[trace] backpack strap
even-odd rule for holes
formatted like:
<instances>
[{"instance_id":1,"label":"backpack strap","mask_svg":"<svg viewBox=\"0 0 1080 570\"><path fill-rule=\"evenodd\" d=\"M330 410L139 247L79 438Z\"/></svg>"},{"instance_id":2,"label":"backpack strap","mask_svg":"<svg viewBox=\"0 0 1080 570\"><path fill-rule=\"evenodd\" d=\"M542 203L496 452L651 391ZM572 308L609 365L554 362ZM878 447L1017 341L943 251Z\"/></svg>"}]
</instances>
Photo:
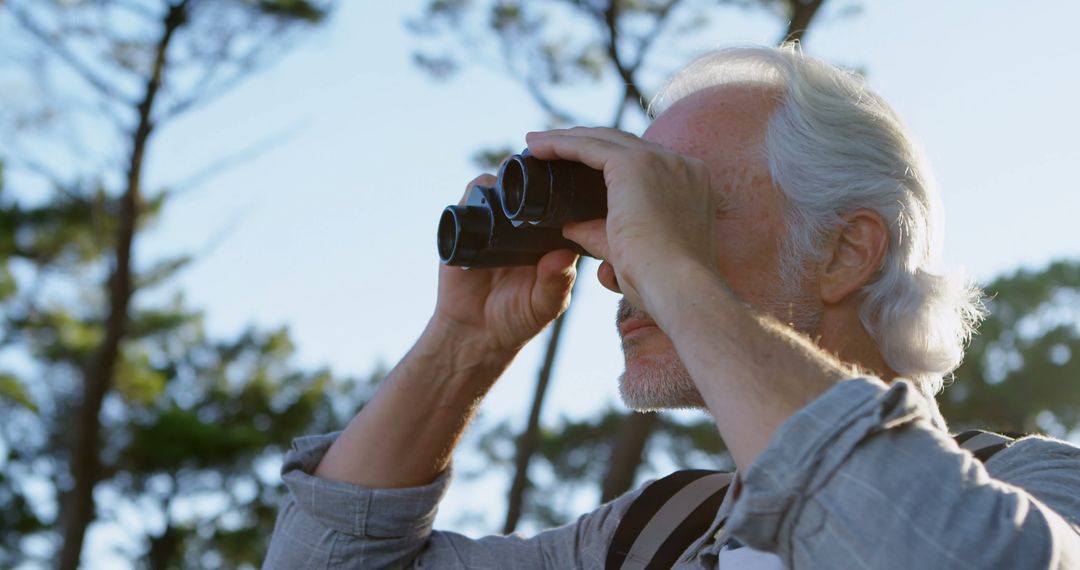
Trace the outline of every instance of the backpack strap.
<instances>
[{"instance_id":1,"label":"backpack strap","mask_svg":"<svg viewBox=\"0 0 1080 570\"><path fill-rule=\"evenodd\" d=\"M681 555L709 529L735 474L706 470L682 470L649 484L631 505L620 522L609 546L604 570L646 570L671 568ZM1022 434L1010 433L1006 435L980 430L970 430L955 435L954 439L960 447L972 453L979 461L984 462L998 452L1012 445Z\"/></svg>"},{"instance_id":2,"label":"backpack strap","mask_svg":"<svg viewBox=\"0 0 1080 570\"><path fill-rule=\"evenodd\" d=\"M1006 435L982 430L969 430L955 435L953 438L960 447L972 453L980 462L985 462L998 452L1012 445L1019 437L1023 437L1023 434L1010 433Z\"/></svg>"},{"instance_id":3,"label":"backpack strap","mask_svg":"<svg viewBox=\"0 0 1080 570\"><path fill-rule=\"evenodd\" d=\"M685 470L676 472L647 486L629 508L618 526L608 550L605 568L609 570L635 570L661 568L670 568L690 545L704 534L714 519L734 474L707 470Z\"/></svg>"}]
</instances>

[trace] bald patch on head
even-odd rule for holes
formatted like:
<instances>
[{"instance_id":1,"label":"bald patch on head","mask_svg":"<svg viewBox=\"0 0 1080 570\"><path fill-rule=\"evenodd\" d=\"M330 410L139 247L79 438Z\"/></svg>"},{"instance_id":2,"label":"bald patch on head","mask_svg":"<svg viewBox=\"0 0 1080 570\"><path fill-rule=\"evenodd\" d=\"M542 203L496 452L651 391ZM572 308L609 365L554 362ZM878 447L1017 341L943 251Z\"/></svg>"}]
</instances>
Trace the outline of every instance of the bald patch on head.
<instances>
[{"instance_id":1,"label":"bald patch on head","mask_svg":"<svg viewBox=\"0 0 1080 570\"><path fill-rule=\"evenodd\" d=\"M701 159L709 168L712 187L720 199L717 216L748 208L758 214L762 209L753 207L758 200L774 200L781 194L774 187L768 167L765 144L769 118L779 102L780 91L777 87L759 83L717 85L697 91L677 101L656 119L644 135L646 139L689 156ZM761 192L770 188L773 192Z\"/></svg>"}]
</instances>

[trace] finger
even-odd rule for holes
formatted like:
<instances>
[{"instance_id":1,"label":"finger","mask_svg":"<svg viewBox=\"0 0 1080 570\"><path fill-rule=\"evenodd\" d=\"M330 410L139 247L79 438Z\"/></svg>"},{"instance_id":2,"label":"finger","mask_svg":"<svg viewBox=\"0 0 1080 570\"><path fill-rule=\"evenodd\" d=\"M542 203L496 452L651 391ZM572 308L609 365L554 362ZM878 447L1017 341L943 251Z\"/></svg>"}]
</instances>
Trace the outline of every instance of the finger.
<instances>
[{"instance_id":1,"label":"finger","mask_svg":"<svg viewBox=\"0 0 1080 570\"><path fill-rule=\"evenodd\" d=\"M622 293L621 289L618 282L617 275L612 265L606 261L602 261L597 270L597 279L604 287L616 293Z\"/></svg>"},{"instance_id":2,"label":"finger","mask_svg":"<svg viewBox=\"0 0 1080 570\"><path fill-rule=\"evenodd\" d=\"M621 130L606 128L575 127L570 129L562 129L527 133L526 138L529 151L539 158L547 160L558 158L589 163L581 157L573 156L574 151L565 145L588 144L599 145L614 150L642 149L657 151L667 150L662 146ZM600 169L597 164L589 164L594 168ZM552 145L562 145L557 149Z\"/></svg>"},{"instance_id":3,"label":"finger","mask_svg":"<svg viewBox=\"0 0 1080 570\"><path fill-rule=\"evenodd\" d=\"M579 256L571 250L556 250L546 254L541 258L536 267L537 275L537 285L533 293L533 303L543 311L558 314L565 310L569 303L569 295L576 277L576 264Z\"/></svg>"},{"instance_id":4,"label":"finger","mask_svg":"<svg viewBox=\"0 0 1080 570\"><path fill-rule=\"evenodd\" d=\"M477 186L493 187L498 179L493 175L488 173L484 173L475 178L467 184L461 199L459 201L458 205L462 205L464 204L471 189Z\"/></svg>"},{"instance_id":5,"label":"finger","mask_svg":"<svg viewBox=\"0 0 1080 570\"><path fill-rule=\"evenodd\" d=\"M606 259L608 255L606 219L597 219L586 221L566 224L563 228L563 237L577 243L587 251L589 255L598 259Z\"/></svg>"},{"instance_id":6,"label":"finger","mask_svg":"<svg viewBox=\"0 0 1080 570\"><path fill-rule=\"evenodd\" d=\"M603 139L580 135L551 132L543 133L530 133L527 137L528 148L533 155L543 160L562 159L582 163L596 170L603 170L606 162L618 153L626 150L628 146L616 141Z\"/></svg>"},{"instance_id":7,"label":"finger","mask_svg":"<svg viewBox=\"0 0 1080 570\"><path fill-rule=\"evenodd\" d=\"M526 134L527 141L532 136L559 136L589 138L607 141L627 146L646 145L652 144L629 132L617 129L605 127L584 127L578 126L564 129L553 129L545 131L534 131Z\"/></svg>"}]
</instances>

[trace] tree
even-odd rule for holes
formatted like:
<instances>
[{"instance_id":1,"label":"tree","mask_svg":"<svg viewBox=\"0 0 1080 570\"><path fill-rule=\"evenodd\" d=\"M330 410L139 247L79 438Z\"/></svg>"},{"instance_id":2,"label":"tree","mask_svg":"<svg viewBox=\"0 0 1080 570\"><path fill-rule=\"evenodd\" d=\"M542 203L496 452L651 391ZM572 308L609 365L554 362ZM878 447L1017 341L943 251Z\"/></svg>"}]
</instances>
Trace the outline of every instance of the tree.
<instances>
[{"instance_id":1,"label":"tree","mask_svg":"<svg viewBox=\"0 0 1080 570\"><path fill-rule=\"evenodd\" d=\"M95 503L95 492L106 488L134 496L157 497L167 523L151 542L149 566L174 562L182 540L217 541L221 553L227 532L235 533L252 521L242 520L194 537L190 528L173 524L168 507L177 495L198 490L206 474L222 468L221 484L252 476L249 463L271 442L321 419L328 405L317 392L335 381L325 372L301 373L286 364L291 348L286 333L251 332L232 343L212 342L203 335L197 314L185 309L180 298L155 309L135 302L136 293L162 284L191 261L186 257L139 264L134 258L137 236L164 206L169 193L144 189L144 164L154 135L168 122L209 102L282 53L296 33L321 22L330 11L332 0L109 0L90 2L7 2L1 7L8 32L27 40L12 58L41 89L40 96L5 129L33 126L18 133L23 142L45 134L45 152L26 145L6 150L10 163L44 176L50 196L32 205L4 195L0 282L4 304L4 347L32 359L32 363L4 375L0 385L11 401L36 404L37 413L23 407L20 422L5 426L10 460L26 466L25 478L50 479L60 493L60 521L44 521L36 516L12 518L21 531L59 527L62 538L56 566L69 570L78 567L87 527L106 506ZM247 500L241 519L273 502L264 482L255 481L256 499ZM5 497L22 513L26 495L15 480L5 479ZM61 150L86 137L95 139L63 160ZM29 377L48 377L48 387L34 386ZM55 138L59 123L76 136ZM86 149L124 148L114 156ZM275 427L250 428L273 416ZM85 285L95 280L103 285L96 293ZM39 426L45 438L25 437ZM18 557L17 545L1 556Z\"/></svg>"},{"instance_id":2,"label":"tree","mask_svg":"<svg viewBox=\"0 0 1080 570\"><path fill-rule=\"evenodd\" d=\"M720 17L724 9L760 9L776 14L785 24L780 41L801 41L825 0L733 0L705 4L686 0L647 0L631 1L567 0L544 3L502 0L475 3L464 0L430 0L423 15L409 25L423 41L437 41L437 48L418 48L414 61L436 77L447 78L466 61L478 61L500 67L522 84L548 117L550 126L570 124L597 125L624 128L631 122L645 120L644 105L658 80L672 69L656 61L662 54L678 50L671 38L677 34L681 49L702 44L710 22ZM650 413L627 415L615 422L606 415L592 425L608 435L609 466L603 477L601 500L608 500L631 488L651 434L659 427L671 430L673 425ZM539 419L568 311L552 325L544 360L540 368L527 425L517 438L514 477L508 496L508 510L502 532L513 532L525 508L531 461L543 439ZM582 109L567 96L583 85L607 90L612 96L610 109ZM499 149L480 152L477 159L485 167L496 163L513 149ZM446 36L461 38L462 50L447 49Z\"/></svg>"},{"instance_id":3,"label":"tree","mask_svg":"<svg viewBox=\"0 0 1080 570\"><path fill-rule=\"evenodd\" d=\"M954 431L973 428L1030 433L1041 432L1063 438L1080 428L1080 350L1080 261L1057 261L1040 270L1022 270L996 278L986 286L988 317L973 340L953 382L939 399L944 414Z\"/></svg>"}]
</instances>

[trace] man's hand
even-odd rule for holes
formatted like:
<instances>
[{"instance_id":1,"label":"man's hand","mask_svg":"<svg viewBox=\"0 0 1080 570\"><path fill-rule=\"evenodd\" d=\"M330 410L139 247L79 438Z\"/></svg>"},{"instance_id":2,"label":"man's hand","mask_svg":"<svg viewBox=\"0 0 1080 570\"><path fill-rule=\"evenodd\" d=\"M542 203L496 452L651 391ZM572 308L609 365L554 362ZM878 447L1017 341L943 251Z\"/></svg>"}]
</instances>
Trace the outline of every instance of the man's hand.
<instances>
[{"instance_id":1,"label":"man's hand","mask_svg":"<svg viewBox=\"0 0 1080 570\"><path fill-rule=\"evenodd\" d=\"M547 254L535 266L480 269L466 269L450 266L440 266L438 296L434 318L461 337L470 339L496 356L505 355L511 357L527 342L564 311L570 302L570 292L576 276L575 263L578 256L569 250L559 250ZM477 185L491 186L496 182L493 175L483 175L470 182L467 189Z\"/></svg>"},{"instance_id":2,"label":"man's hand","mask_svg":"<svg viewBox=\"0 0 1080 570\"><path fill-rule=\"evenodd\" d=\"M419 340L382 383L376 394L359 412L326 453L314 473L320 478L379 488L397 488L427 484L448 467L454 447L473 416L481 399L509 364L520 348L567 308L575 275L576 254L568 250L547 253L536 266L466 270L450 266L440 267L438 297L435 313ZM492 185L496 180L488 174L474 180L468 185Z\"/></svg>"},{"instance_id":3,"label":"man's hand","mask_svg":"<svg viewBox=\"0 0 1080 570\"><path fill-rule=\"evenodd\" d=\"M702 161L682 155L628 133L612 129L576 127L572 129L530 133L527 138L530 151L539 158L573 160L603 171L608 191L608 214L606 219L566 225L563 235L580 244L593 255L608 262L600 267L600 279L608 287L622 292L631 303L651 313L656 310L653 295L671 294L669 288L678 278L678 268L686 263L712 271L715 265L714 223L716 198L710 186L708 170Z\"/></svg>"}]
</instances>

